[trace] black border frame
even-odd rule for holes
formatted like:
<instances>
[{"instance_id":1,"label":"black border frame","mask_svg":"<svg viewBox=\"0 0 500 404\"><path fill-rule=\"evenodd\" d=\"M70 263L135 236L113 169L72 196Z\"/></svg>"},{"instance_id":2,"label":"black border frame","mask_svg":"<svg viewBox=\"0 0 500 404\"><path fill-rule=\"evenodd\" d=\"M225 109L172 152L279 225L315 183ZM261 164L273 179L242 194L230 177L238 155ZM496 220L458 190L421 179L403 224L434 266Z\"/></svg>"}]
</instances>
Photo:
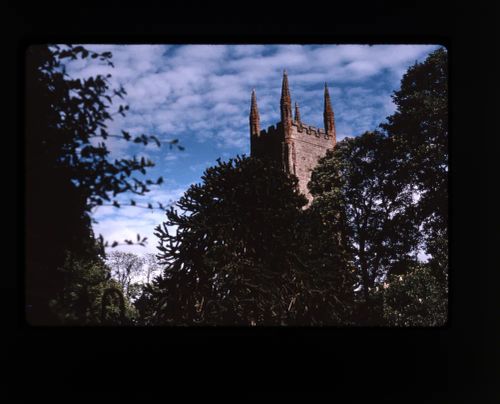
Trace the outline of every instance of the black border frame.
<instances>
[{"instance_id":1,"label":"black border frame","mask_svg":"<svg viewBox=\"0 0 500 404\"><path fill-rule=\"evenodd\" d=\"M494 213L494 199L482 200L493 189L494 149L488 142L495 137L493 125L495 99L491 89L494 65L486 59L492 50L487 43L492 37L493 10L480 2L474 7L456 6L452 8L428 2L393 5L385 1L362 8L359 3L327 6L262 6L255 2L244 5L242 13L235 6L195 3L189 13L182 14L182 6L175 2L162 8L149 4L126 6L113 2L91 8L89 4L70 11L64 3L56 1L49 6L11 6L7 51L9 60L17 62L6 72L6 88L12 102L7 106L18 119L9 129L18 135L7 147L17 149L3 160L8 174L7 189L16 189L17 198L8 219L22 220L13 225L18 250L13 263L7 266L1 288L5 308L21 301L19 272L23 267L23 178L22 137L23 51L27 44L52 42L87 43L441 43L449 49L450 85L450 202L450 320L447 326L434 329L357 328L215 329L71 328L23 327L13 309L4 317L11 327L7 344L12 389L15 381L23 382L23 390L10 389L16 398L29 390L50 397L65 389L71 394L95 393L102 388L101 398L114 397L122 393L149 399L158 389L162 398L171 398L175 392L187 396L205 398L231 393L233 398L238 390L255 399L284 394L296 396L301 392L313 398L321 392L341 402L388 400L428 402L452 399L467 402L487 402L499 391L494 389L494 376L498 361L498 338L493 329L497 315L491 302L495 292L492 278L494 249L491 217ZM130 369L130 376L137 378L129 390L120 369ZM208 8L215 14L208 19Z\"/></svg>"}]
</instances>

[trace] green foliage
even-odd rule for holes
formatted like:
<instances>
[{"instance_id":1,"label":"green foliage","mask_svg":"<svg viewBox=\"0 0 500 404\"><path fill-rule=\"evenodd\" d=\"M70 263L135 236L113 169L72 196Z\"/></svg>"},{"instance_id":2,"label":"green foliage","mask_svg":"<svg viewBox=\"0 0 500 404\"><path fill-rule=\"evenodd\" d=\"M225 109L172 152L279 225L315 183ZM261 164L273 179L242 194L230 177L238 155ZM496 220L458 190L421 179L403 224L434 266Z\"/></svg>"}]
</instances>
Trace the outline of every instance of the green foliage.
<instances>
[{"instance_id":1,"label":"green foliage","mask_svg":"<svg viewBox=\"0 0 500 404\"><path fill-rule=\"evenodd\" d=\"M357 280L355 271L349 260L349 254L334 222L327 219L320 210L309 207L303 211L297 225L297 245L294 255L300 264L300 266L308 276L307 281L304 286L308 291L308 300L314 308L314 316L309 314L300 321L303 324L349 325L354 324L353 314L355 309L355 305L353 289Z\"/></svg>"},{"instance_id":2,"label":"green foliage","mask_svg":"<svg viewBox=\"0 0 500 404\"><path fill-rule=\"evenodd\" d=\"M447 255L448 189L448 62L447 53L444 48L440 48L429 55L424 62L416 64L408 69L401 82L401 88L393 94L393 98L398 110L387 119L387 123L381 126L395 143L394 158L398 160L400 180L415 188L421 195L418 205L418 212L422 222L426 243L427 252L439 259L435 266L440 266L443 271L447 271L447 259ZM440 238L439 247L435 243Z\"/></svg>"},{"instance_id":3,"label":"green foliage","mask_svg":"<svg viewBox=\"0 0 500 404\"><path fill-rule=\"evenodd\" d=\"M136 278L144 272L143 264L144 266L144 259L135 254L121 251L112 251L108 256L106 262L111 270L111 276L118 282L128 299L130 299L138 293L138 286L133 283L134 278Z\"/></svg>"},{"instance_id":4,"label":"green foliage","mask_svg":"<svg viewBox=\"0 0 500 404\"><path fill-rule=\"evenodd\" d=\"M81 261L77 260L69 253L67 253L65 263L57 270L64 276L64 287L57 296L50 301L50 305L52 309L57 315L58 322L61 324L71 325L76 324L90 324L98 322L98 304L102 290L102 285L107 279L106 275L107 271L100 261Z\"/></svg>"},{"instance_id":5,"label":"green foliage","mask_svg":"<svg viewBox=\"0 0 500 404\"><path fill-rule=\"evenodd\" d=\"M101 301L101 325L115 325L119 324L121 325L125 324L125 300L124 296L122 292L119 288L115 287L109 287L104 290L102 294Z\"/></svg>"},{"instance_id":6,"label":"green foliage","mask_svg":"<svg viewBox=\"0 0 500 404\"><path fill-rule=\"evenodd\" d=\"M383 300L383 316L388 325L393 326L442 326L446 324L447 320L447 304L448 290L446 284L439 282L433 274L430 268L425 265L416 265L412 271L404 275L394 275L389 277L381 288L380 293Z\"/></svg>"},{"instance_id":7,"label":"green foliage","mask_svg":"<svg viewBox=\"0 0 500 404\"><path fill-rule=\"evenodd\" d=\"M153 166L153 162L143 158L110 159L106 141L110 137L118 137L123 140L145 145L149 142L160 143L154 136L140 135L136 137L108 133L107 124L114 114L124 115L129 106L120 105L112 113L113 103L127 93L123 88L115 89L109 88L108 77L100 75L82 80L69 77L65 72L64 61L91 58L97 62L112 65L110 52L98 53L91 52L80 46L53 46L37 45L28 47L26 55L26 185L28 192L26 202L27 246L26 255L27 261L26 286L28 321L33 324L50 324L57 320L47 304L65 288L65 278L58 268L64 265L66 251L71 251L73 257L90 262L102 259L104 249L96 243L91 225L91 209L107 202L116 202L115 197L124 192L142 195L149 191L149 186L155 183L161 183L161 178L155 181L144 180L136 174L146 174L146 169Z\"/></svg>"},{"instance_id":8,"label":"green foliage","mask_svg":"<svg viewBox=\"0 0 500 404\"><path fill-rule=\"evenodd\" d=\"M319 215L332 234L336 234L345 249L349 267L355 269L366 299L377 281L388 273L404 270L405 263L414 261L419 241L418 223L412 196L412 189L398 179L396 165L391 155L393 148L392 140L377 132L369 132L354 138L347 138L337 144L333 151L329 151L314 170L309 185L310 190L315 199L310 209Z\"/></svg>"},{"instance_id":9,"label":"green foliage","mask_svg":"<svg viewBox=\"0 0 500 404\"><path fill-rule=\"evenodd\" d=\"M160 241L160 262L166 266L162 276L156 278L145 292L149 298L140 299L141 311L150 317L144 321L157 324L191 325L196 324L224 325L336 324L345 312L342 292L338 294L332 281L338 278L333 273L338 269L324 256L322 267L311 250L308 256L304 254L303 233L313 231L301 228L305 199L296 189L297 179L286 175L280 168L267 161L237 157L207 169L202 178L203 184L193 185L172 209L167 212L167 222L155 229ZM169 234L169 226L177 226L176 234Z\"/></svg>"},{"instance_id":10,"label":"green foliage","mask_svg":"<svg viewBox=\"0 0 500 404\"><path fill-rule=\"evenodd\" d=\"M393 98L398 110L382 126L386 133L369 132L354 138L347 138L337 144L333 151L329 151L313 172L309 188L315 199L309 210L316 213L338 238L345 249L348 265L355 269L363 295L353 316L355 323L369 325L442 325L446 320L448 253L447 226L448 204L447 183L448 169L447 56L444 48L431 53L423 63L415 63L403 77L400 90L396 91ZM422 245L431 257L425 268L417 263L417 254ZM390 286L382 293L377 291L384 280Z\"/></svg>"},{"instance_id":11,"label":"green foliage","mask_svg":"<svg viewBox=\"0 0 500 404\"><path fill-rule=\"evenodd\" d=\"M123 115L128 106L120 105L114 114L109 111L116 97L122 98L127 92L122 88L110 90L107 77L100 75L86 79L73 79L65 73L64 59L86 58L95 54L101 61L111 64L111 53L96 54L81 47L68 46L66 50L59 47L32 46L27 50L28 65L34 77L29 81L28 98L37 104L29 110L32 126L29 139L33 147L42 143L45 147L36 151L43 156L48 157L56 168L67 171L76 187L87 194L87 210L98 205L123 192L130 192L141 195L149 190L144 180L131 175L135 172L146 173L146 168L154 166L153 162L144 158L119 159L114 161L108 159L109 151L104 140L114 135L107 132L107 122L117 113ZM134 138L125 131L124 140L146 145L151 141L160 144L156 137L142 134ZM39 162L34 154L31 163Z\"/></svg>"},{"instance_id":12,"label":"green foliage","mask_svg":"<svg viewBox=\"0 0 500 404\"><path fill-rule=\"evenodd\" d=\"M144 284L143 285L141 292L138 297L134 302L134 306L136 310L139 324L144 325L157 325L162 323L157 318L157 312L161 311L166 307L167 298L164 290L161 290L156 279Z\"/></svg>"},{"instance_id":13,"label":"green foliage","mask_svg":"<svg viewBox=\"0 0 500 404\"><path fill-rule=\"evenodd\" d=\"M155 229L160 242L158 260L150 256L145 261L132 254L111 254L110 268L104 265L103 240L96 242L91 227L90 209L103 205L124 206L115 197L125 191L143 196L156 181L139 179L153 163L143 157L110 161L105 139L115 137L140 145L161 144L154 136L109 133L106 124L115 114L124 115L129 106L120 105L110 114L113 101L124 96L125 89L109 89L107 76L74 81L64 72L64 60L91 58L112 65L110 52L96 54L81 47L33 46L27 52L27 216L27 285L28 321L37 324L254 325L350 325L435 326L447 323L448 243L447 223L448 215L447 178L448 174L447 55L442 48L408 70L393 98L398 110L381 126L385 133L369 132L355 138L346 138L322 159L312 175L309 187L315 201L305 210L306 199L297 192L297 180L269 161L238 157L206 169L201 184L192 185L175 206L166 210L167 221ZM431 257L427 264L418 263L417 254L422 245ZM134 274L146 274L147 284L134 282ZM153 210L153 203L140 207L132 198L129 205ZM175 139L168 145L183 150ZM160 264L163 272L151 280ZM144 244L146 240L137 235L137 243Z\"/></svg>"},{"instance_id":14,"label":"green foliage","mask_svg":"<svg viewBox=\"0 0 500 404\"><path fill-rule=\"evenodd\" d=\"M285 312L278 296L281 291L273 287L277 279L287 275L285 251L293 244L293 229L305 200L294 191L295 182L285 177L281 170L250 159L237 158L207 169L202 178L203 184L192 186L178 202L177 207L167 212L168 221L156 229L160 240L159 260L168 266L159 282L166 292L168 300L167 312L157 314L177 323L235 324L246 322L262 322ZM178 226L176 235L170 237L167 226ZM256 282L260 275L267 277Z\"/></svg>"},{"instance_id":15,"label":"green foliage","mask_svg":"<svg viewBox=\"0 0 500 404\"><path fill-rule=\"evenodd\" d=\"M64 278L64 287L57 296L50 301L50 307L57 316L57 323L63 325L97 325L101 324L101 311L102 297L108 289L118 290L121 294L121 288L119 284L110 277L110 270L99 260L91 261L81 260L74 257L71 253L67 252L65 262L58 270ZM113 301L107 309L111 312L119 312L119 301ZM130 308L126 314L129 319L133 315ZM112 324L120 324L116 315ZM131 307L130 303L126 302L129 307Z\"/></svg>"}]
</instances>

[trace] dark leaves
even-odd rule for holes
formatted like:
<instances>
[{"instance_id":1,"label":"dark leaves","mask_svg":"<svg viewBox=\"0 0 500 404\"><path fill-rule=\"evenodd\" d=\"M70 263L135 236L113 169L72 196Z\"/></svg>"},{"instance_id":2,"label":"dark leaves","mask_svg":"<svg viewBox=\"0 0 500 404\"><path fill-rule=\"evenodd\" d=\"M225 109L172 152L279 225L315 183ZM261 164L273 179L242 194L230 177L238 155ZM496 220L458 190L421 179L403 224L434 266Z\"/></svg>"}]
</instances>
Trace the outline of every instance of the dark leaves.
<instances>
[{"instance_id":1,"label":"dark leaves","mask_svg":"<svg viewBox=\"0 0 500 404\"><path fill-rule=\"evenodd\" d=\"M171 322L178 324L293 324L306 311L312 312L313 304L304 302L309 296L308 276L292 255L300 249L298 226L302 227L300 207L305 204L304 198L295 192L296 178L286 176L279 167L274 167L258 160L237 157L226 162L219 160L217 165L206 170L200 184L193 185L177 203L177 209L171 208L167 210L167 221L155 229L155 235L161 239L159 258L167 264L158 294L159 301L167 300L171 311L159 313L155 320L160 324ZM169 233L169 226L178 227L174 233ZM317 313L304 322L309 324ZM290 302L295 296L295 301L289 311ZM319 322L329 320L316 317Z\"/></svg>"}]
</instances>

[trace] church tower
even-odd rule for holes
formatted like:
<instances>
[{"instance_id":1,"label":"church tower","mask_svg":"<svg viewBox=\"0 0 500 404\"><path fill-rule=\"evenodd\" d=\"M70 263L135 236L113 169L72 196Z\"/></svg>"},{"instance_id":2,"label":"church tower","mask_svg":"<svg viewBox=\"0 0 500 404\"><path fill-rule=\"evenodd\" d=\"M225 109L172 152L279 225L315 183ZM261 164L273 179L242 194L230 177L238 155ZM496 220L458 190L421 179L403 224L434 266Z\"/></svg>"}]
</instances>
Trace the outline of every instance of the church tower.
<instances>
[{"instance_id":1,"label":"church tower","mask_svg":"<svg viewBox=\"0 0 500 404\"><path fill-rule=\"evenodd\" d=\"M270 159L279 162L285 172L296 175L299 181L298 185L299 191L307 197L310 203L312 199L307 186L311 177L311 173L317 164L319 159L325 155L327 150L333 148L336 142L335 119L328 88L326 82L324 89L324 109L323 113L324 123L324 128L320 129L303 123L300 116L299 105L295 101L295 117L292 116L292 101L286 69L283 73L280 106L280 122L264 130L260 130L260 119L255 90L252 91L251 99L250 118L251 156Z\"/></svg>"}]
</instances>

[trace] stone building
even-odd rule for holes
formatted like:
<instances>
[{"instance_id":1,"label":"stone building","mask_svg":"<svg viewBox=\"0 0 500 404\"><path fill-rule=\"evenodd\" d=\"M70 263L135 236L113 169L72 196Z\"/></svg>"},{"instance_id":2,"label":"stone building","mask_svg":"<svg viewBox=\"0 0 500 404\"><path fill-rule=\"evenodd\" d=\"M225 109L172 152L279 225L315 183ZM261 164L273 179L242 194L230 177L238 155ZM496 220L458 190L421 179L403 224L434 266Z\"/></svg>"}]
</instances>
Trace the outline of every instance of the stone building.
<instances>
[{"instance_id":1,"label":"stone building","mask_svg":"<svg viewBox=\"0 0 500 404\"><path fill-rule=\"evenodd\" d=\"M292 118L292 105L286 70L284 71L282 85L280 108L281 121L264 130L260 130L260 120L255 90L252 91L250 117L251 156L262 158L266 157L279 162L285 172L296 175L299 181L298 185L299 191L307 197L310 203L312 199L307 187L311 174L319 159L325 155L327 150L333 148L336 143L335 121L328 89L325 82L324 97L324 128L317 128L306 124L301 121L299 106L295 102L295 116Z\"/></svg>"}]
</instances>

